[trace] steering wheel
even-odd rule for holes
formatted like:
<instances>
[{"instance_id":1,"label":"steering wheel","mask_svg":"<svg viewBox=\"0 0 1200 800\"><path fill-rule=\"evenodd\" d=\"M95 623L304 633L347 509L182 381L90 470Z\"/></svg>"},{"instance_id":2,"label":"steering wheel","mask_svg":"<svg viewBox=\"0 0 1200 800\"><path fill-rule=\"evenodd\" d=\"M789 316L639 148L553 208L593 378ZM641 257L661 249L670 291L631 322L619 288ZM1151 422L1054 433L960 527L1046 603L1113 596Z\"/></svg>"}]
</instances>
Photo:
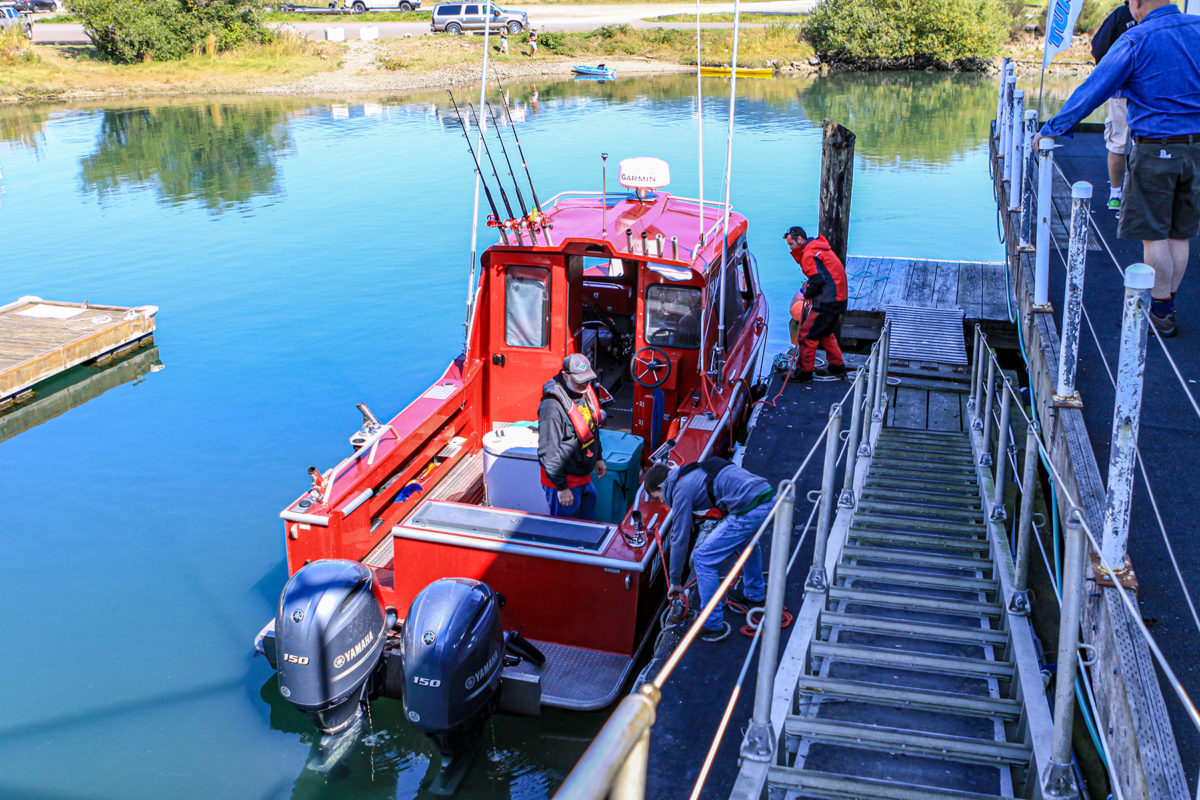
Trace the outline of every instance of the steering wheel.
<instances>
[{"instance_id":1,"label":"steering wheel","mask_svg":"<svg viewBox=\"0 0 1200 800\"><path fill-rule=\"evenodd\" d=\"M639 350L633 355L631 363L631 372L636 383L646 388L655 388L661 386L667 379L671 372L671 363L665 351L655 346L646 346Z\"/></svg>"}]
</instances>

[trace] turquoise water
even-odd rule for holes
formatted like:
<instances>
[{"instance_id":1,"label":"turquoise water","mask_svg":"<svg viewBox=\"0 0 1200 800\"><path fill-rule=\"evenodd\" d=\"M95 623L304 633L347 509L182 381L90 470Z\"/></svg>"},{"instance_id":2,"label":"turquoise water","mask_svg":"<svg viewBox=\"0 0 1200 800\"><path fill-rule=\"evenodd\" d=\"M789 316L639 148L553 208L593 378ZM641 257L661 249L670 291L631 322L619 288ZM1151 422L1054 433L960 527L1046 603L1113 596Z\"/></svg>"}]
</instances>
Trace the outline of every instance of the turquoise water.
<instances>
[{"instance_id":1,"label":"turquoise water","mask_svg":"<svg viewBox=\"0 0 1200 800\"><path fill-rule=\"evenodd\" d=\"M472 172L464 141L431 97L350 106L309 99L225 99L0 109L0 304L30 293L51 299L159 307L157 343L164 369L117 388L0 444L0 481L7 498L0 556L5 638L0 678L0 798L219 798L418 797L438 762L426 741L405 724L397 702L376 703L369 735L331 776L305 770L313 739L306 722L280 701L266 661L252 657L251 639L272 613L285 577L279 510L305 488L308 465L330 466L348 452L346 437L358 427L358 401L389 417L432 381L460 346L469 259ZM821 118L830 116L858 133L850 245L851 254L999 260L984 138L996 103L992 80L965 76L899 75L742 82L735 129L732 204L747 217L764 284L778 317L799 280L780 235L792 223L816 227ZM697 194L694 78L539 85L536 113L529 86L510 86L527 157L543 202L558 190L599 188L600 156L654 155L671 161L673 193ZM486 733L463 797L547 797L585 747L604 716L549 713L538 720L496 719ZM727 82L705 83L706 198L722 192ZM781 347L786 335L776 323L772 337Z\"/></svg>"}]
</instances>

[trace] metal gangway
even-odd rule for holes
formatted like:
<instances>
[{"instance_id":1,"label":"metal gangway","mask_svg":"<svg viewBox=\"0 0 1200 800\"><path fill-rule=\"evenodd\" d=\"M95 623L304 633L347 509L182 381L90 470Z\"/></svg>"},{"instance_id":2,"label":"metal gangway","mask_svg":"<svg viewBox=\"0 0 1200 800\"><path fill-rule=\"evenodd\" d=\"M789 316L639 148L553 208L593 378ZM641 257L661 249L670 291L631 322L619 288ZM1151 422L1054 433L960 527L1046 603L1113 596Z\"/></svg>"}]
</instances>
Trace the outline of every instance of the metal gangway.
<instances>
[{"instance_id":1,"label":"metal gangway","mask_svg":"<svg viewBox=\"0 0 1200 800\"><path fill-rule=\"evenodd\" d=\"M1054 716L1046 694L1041 658L1028 617L1027 571L1041 442L1038 429L978 328L968 369L960 317L932 321L951 336L957 325L958 364L936 364L891 348L892 331L925 330L897 344L928 350L928 309L890 309L883 334L794 476L780 485L778 504L758 535L773 530L766 610L755 641L761 645L754 711L740 747L741 767L731 797L951 799L1079 797L1070 748L1082 578L1082 545L1067 568L1064 619ZM748 554L753 541L657 675L619 706L555 797L643 797L652 724L663 685ZM788 576L797 478L815 459L824 450L822 485L800 537L814 533L814 558L805 580L805 597L784 652L780 654L779 620ZM923 427L908 426L887 385L899 363L941 408L964 408L953 427L934 414ZM737 698L738 683L691 797L697 798ZM1011 530L1006 525L1010 472L1016 491ZM1008 457L1017 452L1014 430L1025 433L1023 459ZM1082 542L1077 526L1069 526L1068 536Z\"/></svg>"}]
</instances>

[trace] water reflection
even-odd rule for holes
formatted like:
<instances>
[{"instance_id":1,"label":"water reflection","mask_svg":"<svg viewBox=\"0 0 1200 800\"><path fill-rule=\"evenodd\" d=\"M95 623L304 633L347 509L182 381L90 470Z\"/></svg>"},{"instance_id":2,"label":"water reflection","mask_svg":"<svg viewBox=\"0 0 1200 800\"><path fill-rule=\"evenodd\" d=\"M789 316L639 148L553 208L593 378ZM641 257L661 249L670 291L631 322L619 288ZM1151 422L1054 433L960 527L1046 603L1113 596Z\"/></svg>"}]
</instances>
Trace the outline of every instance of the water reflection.
<instances>
[{"instance_id":1,"label":"water reflection","mask_svg":"<svg viewBox=\"0 0 1200 800\"><path fill-rule=\"evenodd\" d=\"M440 757L430 741L407 722L400 701L380 700L373 703L360 736L332 761L320 753L320 739L307 719L280 697L276 675L261 686L260 697L270 708L270 727L275 730L296 735L299 741L310 746L310 756L291 787L291 800L333 797L376 798L421 798L438 796L432 790L439 774ZM487 797L540 798L548 797L580 758L608 713L571 713L549 710L539 718L493 717L485 726L473 763L453 795L465 798Z\"/></svg>"},{"instance_id":2,"label":"water reflection","mask_svg":"<svg viewBox=\"0 0 1200 800\"><path fill-rule=\"evenodd\" d=\"M46 107L15 105L0 114L0 142L22 147L37 148L50 112Z\"/></svg>"},{"instance_id":3,"label":"water reflection","mask_svg":"<svg viewBox=\"0 0 1200 800\"><path fill-rule=\"evenodd\" d=\"M846 73L808 82L797 94L800 105L809 119L817 123L830 117L856 133L856 155L869 165L885 166L942 165L984 144L996 106L995 81L985 76L961 75L952 78L934 73L850 74Z\"/></svg>"},{"instance_id":4,"label":"water reflection","mask_svg":"<svg viewBox=\"0 0 1200 800\"><path fill-rule=\"evenodd\" d=\"M164 204L173 205L194 201L213 214L240 207L257 197L280 195L277 159L290 148L291 138L286 122L300 106L298 101L252 101L172 106L154 106L104 111L95 152L81 160L81 182L84 190L104 200L123 186L152 188Z\"/></svg>"},{"instance_id":5,"label":"water reflection","mask_svg":"<svg viewBox=\"0 0 1200 800\"><path fill-rule=\"evenodd\" d=\"M33 399L19 404L0 414L0 442L52 419L116 387L132 381L136 386L149 372L156 372L164 368L152 339L148 337L128 351L102 364L81 365L40 383L32 388Z\"/></svg>"}]
</instances>

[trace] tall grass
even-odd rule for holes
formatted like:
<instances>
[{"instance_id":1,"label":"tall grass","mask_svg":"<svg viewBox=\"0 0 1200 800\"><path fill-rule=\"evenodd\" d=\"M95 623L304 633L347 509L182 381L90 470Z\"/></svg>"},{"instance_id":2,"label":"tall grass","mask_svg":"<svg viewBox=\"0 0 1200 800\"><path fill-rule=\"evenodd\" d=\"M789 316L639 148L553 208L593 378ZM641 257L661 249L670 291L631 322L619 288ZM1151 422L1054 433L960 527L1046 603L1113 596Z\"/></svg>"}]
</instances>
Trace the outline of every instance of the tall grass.
<instances>
[{"instance_id":1,"label":"tall grass","mask_svg":"<svg viewBox=\"0 0 1200 800\"><path fill-rule=\"evenodd\" d=\"M24 36L23 27L15 26L0 28L0 64L11 65L21 63L34 63L38 61L38 56L34 53L31 41Z\"/></svg>"}]
</instances>

